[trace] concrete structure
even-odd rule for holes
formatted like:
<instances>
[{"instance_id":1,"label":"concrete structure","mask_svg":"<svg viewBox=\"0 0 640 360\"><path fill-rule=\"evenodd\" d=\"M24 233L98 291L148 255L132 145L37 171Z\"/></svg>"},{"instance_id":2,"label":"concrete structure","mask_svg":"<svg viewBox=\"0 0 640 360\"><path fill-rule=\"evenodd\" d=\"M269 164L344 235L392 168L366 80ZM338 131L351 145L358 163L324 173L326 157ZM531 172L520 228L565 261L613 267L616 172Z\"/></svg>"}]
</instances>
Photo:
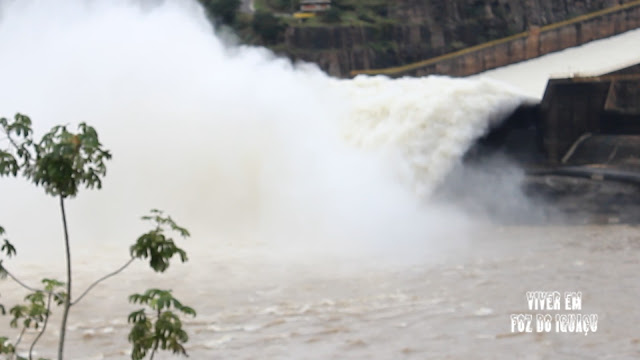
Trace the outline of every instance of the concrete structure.
<instances>
[{"instance_id":1,"label":"concrete structure","mask_svg":"<svg viewBox=\"0 0 640 360\"><path fill-rule=\"evenodd\" d=\"M640 223L640 64L597 77L580 77L550 80L542 102L534 106L523 106L497 128L493 129L470 150L466 157L467 162L482 162L497 156L501 159L506 155L520 165L527 172L521 184L522 191L547 210L545 222L606 223Z\"/></svg>"},{"instance_id":2,"label":"concrete structure","mask_svg":"<svg viewBox=\"0 0 640 360\"><path fill-rule=\"evenodd\" d=\"M610 75L592 78L551 79L540 107L541 123L543 129L544 147L550 162L556 164L565 163L572 146L586 134L592 135L605 134L613 135L634 134L640 134L640 74L630 75Z\"/></svg>"},{"instance_id":3,"label":"concrete structure","mask_svg":"<svg viewBox=\"0 0 640 360\"><path fill-rule=\"evenodd\" d=\"M640 27L640 1L634 1L621 5L615 6L569 20L541 27L531 27L528 31L518 34L419 62L393 68L351 71L351 75L365 74L374 75L382 74L395 77L406 76L423 76L431 74L444 74L452 76L467 76L495 68L531 59L542 55L587 43L591 41L608 37Z\"/></svg>"},{"instance_id":4,"label":"concrete structure","mask_svg":"<svg viewBox=\"0 0 640 360\"><path fill-rule=\"evenodd\" d=\"M316 12L325 11L331 8L331 0L302 0L300 3L300 12Z\"/></svg>"},{"instance_id":5,"label":"concrete structure","mask_svg":"<svg viewBox=\"0 0 640 360\"><path fill-rule=\"evenodd\" d=\"M640 172L640 135L640 104L640 63L599 77L579 77L549 80L545 94L540 104L523 106L496 128L479 141L477 147L470 152L470 157L482 157L497 150L506 153L519 162L528 166L541 167L583 164L587 162L602 163L603 156L610 162L624 162L634 157L638 160L636 166Z\"/></svg>"}]
</instances>

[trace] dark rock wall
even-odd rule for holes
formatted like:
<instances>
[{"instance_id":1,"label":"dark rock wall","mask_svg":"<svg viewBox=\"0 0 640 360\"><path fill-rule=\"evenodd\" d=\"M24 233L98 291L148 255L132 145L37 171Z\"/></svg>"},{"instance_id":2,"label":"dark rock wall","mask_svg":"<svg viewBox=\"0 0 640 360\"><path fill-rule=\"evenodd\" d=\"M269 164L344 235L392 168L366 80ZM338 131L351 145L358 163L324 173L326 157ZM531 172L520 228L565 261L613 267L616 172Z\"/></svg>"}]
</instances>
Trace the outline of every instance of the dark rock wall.
<instances>
[{"instance_id":1,"label":"dark rock wall","mask_svg":"<svg viewBox=\"0 0 640 360\"><path fill-rule=\"evenodd\" d=\"M525 31L534 26L542 26L613 6L631 2L633 0L397 0L388 2L388 23L357 26L301 26L291 27L286 31L284 53L292 58L314 62L334 76L347 77L351 70L386 68L423 60L464 48Z\"/></svg>"}]
</instances>

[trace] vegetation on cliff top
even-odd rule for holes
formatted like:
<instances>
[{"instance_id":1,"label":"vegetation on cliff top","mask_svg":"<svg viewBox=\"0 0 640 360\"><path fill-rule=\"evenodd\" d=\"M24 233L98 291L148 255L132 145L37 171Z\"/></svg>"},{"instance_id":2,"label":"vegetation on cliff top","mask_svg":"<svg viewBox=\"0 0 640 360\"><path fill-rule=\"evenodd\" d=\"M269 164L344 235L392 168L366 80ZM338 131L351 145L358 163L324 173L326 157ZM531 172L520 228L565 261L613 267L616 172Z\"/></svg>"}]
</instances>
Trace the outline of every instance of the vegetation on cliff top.
<instances>
[{"instance_id":1,"label":"vegetation on cliff top","mask_svg":"<svg viewBox=\"0 0 640 360\"><path fill-rule=\"evenodd\" d=\"M232 21L221 21L225 18L213 4L229 3L236 0L200 0L210 13L216 24L232 27L241 42L268 47L291 58L314 62L334 75L344 76L354 69L391 67L427 59L526 31L532 26L543 26L613 6L609 0L595 0L588 2L577 0L567 0L552 2L539 0L514 2L451 0L411 1L379 0L332 0L329 11L303 14L299 12L301 0L253 0L256 12L240 11L240 4L236 8L236 14Z\"/></svg>"},{"instance_id":2,"label":"vegetation on cliff top","mask_svg":"<svg viewBox=\"0 0 640 360\"><path fill-rule=\"evenodd\" d=\"M240 11L241 4L239 0L199 0L217 26L227 26L233 29L243 42L274 47L283 42L285 30L291 27L320 27L344 25L349 26L378 26L396 22L388 17L388 8L391 2L387 0L333 0L331 8L327 11L318 13L311 17L299 18L293 15L300 12L300 0L255 0L254 4L256 12L252 13L244 13Z\"/></svg>"}]
</instances>

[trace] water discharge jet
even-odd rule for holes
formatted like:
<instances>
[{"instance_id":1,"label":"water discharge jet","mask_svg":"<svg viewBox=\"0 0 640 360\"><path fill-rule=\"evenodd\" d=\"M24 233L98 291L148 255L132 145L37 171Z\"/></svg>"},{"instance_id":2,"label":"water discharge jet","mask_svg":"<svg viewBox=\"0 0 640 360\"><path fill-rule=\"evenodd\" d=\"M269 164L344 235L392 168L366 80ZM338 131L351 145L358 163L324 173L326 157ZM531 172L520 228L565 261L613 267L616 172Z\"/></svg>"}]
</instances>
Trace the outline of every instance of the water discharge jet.
<instances>
[{"instance_id":1,"label":"water discharge jet","mask_svg":"<svg viewBox=\"0 0 640 360\"><path fill-rule=\"evenodd\" d=\"M0 77L6 85L0 92L0 107L7 115L19 110L30 115L41 132L53 124L86 121L94 125L115 155L104 191L86 196L69 209L82 219L76 225L79 239L124 239L135 227L136 216L150 206L160 207L181 218L203 245L213 246L219 241L268 243L286 251L356 253L400 248L412 254L417 246L424 254L439 247L437 238L451 231L445 224L462 220L425 202L425 198L459 160L471 143L490 126L515 108L524 99L509 87L487 80L458 80L439 77L391 80L382 77L333 80L311 66L296 66L259 48L229 47L214 35L201 9L192 1L167 1L155 7L142 7L132 1L71 1L61 5L36 0L23 2L3 1L3 19L0 25L0 49L15 56L0 59ZM3 207L1 216L16 237L34 240L52 232L43 200L12 183L0 190L7 201L38 209L30 215L45 222L43 227L19 233L24 215Z\"/></svg>"}]
</instances>

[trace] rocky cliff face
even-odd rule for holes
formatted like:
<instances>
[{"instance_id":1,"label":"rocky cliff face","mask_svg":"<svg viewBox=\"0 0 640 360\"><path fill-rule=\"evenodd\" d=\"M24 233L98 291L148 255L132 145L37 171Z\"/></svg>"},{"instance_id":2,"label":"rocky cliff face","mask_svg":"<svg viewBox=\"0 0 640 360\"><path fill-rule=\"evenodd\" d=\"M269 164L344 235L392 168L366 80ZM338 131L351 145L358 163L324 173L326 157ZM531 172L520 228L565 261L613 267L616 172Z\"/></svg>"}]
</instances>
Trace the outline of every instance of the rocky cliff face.
<instances>
[{"instance_id":1,"label":"rocky cliff face","mask_svg":"<svg viewBox=\"0 0 640 360\"><path fill-rule=\"evenodd\" d=\"M626 3L633 0L394 0L387 5L388 22L381 24L366 24L355 26L336 25L332 26L296 26L288 28L285 34L285 54L292 58L314 62L332 75L341 77L348 76L351 70L382 68L396 66L421 60L525 31L532 26L542 26L613 6Z\"/></svg>"}]
</instances>

